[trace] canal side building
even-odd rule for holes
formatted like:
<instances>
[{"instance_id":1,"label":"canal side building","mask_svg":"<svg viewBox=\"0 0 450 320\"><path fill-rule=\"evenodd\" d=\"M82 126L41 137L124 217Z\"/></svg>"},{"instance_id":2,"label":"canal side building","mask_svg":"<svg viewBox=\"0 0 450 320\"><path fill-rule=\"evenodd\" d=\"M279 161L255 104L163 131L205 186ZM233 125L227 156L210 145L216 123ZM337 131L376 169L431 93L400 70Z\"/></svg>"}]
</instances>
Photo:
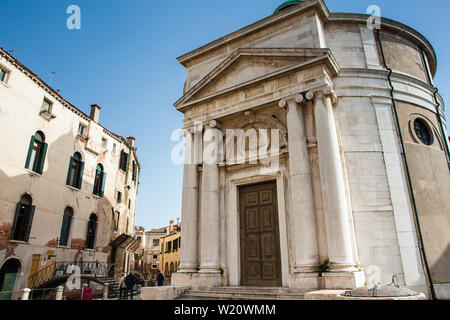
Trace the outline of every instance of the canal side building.
<instances>
[{"instance_id":1,"label":"canal side building","mask_svg":"<svg viewBox=\"0 0 450 320\"><path fill-rule=\"evenodd\" d=\"M133 237L137 195L141 166L137 157L134 137L125 138L103 127L100 122L100 106L93 104L89 116L62 97L60 90L56 91L9 53L0 47L0 149L0 237L0 291L20 290L27 287L29 276L57 261L96 261L112 264L115 271L128 271L134 263L130 242L137 242Z\"/></svg>"}]
</instances>

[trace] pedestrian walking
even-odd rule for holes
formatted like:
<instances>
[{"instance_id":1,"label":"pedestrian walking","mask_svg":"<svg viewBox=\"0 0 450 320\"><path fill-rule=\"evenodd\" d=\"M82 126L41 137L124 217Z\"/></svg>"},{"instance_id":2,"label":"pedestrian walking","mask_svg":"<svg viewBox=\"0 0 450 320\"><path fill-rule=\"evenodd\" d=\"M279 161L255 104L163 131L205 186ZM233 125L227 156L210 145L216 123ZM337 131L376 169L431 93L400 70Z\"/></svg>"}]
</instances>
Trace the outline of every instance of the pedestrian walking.
<instances>
[{"instance_id":1,"label":"pedestrian walking","mask_svg":"<svg viewBox=\"0 0 450 320\"><path fill-rule=\"evenodd\" d=\"M118 286L119 288L119 299L127 298L126 297L126 293L127 295L125 280L126 276L125 273L122 273L119 282Z\"/></svg>"},{"instance_id":2,"label":"pedestrian walking","mask_svg":"<svg viewBox=\"0 0 450 320\"><path fill-rule=\"evenodd\" d=\"M158 270L157 281L157 285L159 286L163 286L164 284L164 277L161 272L162 271Z\"/></svg>"},{"instance_id":3,"label":"pedestrian walking","mask_svg":"<svg viewBox=\"0 0 450 320\"><path fill-rule=\"evenodd\" d=\"M132 301L133 297L133 288L137 281L135 276L134 276L132 272L130 272L126 277L124 281L126 286L125 297L125 299L128 299L128 293L130 294L131 298Z\"/></svg>"}]
</instances>

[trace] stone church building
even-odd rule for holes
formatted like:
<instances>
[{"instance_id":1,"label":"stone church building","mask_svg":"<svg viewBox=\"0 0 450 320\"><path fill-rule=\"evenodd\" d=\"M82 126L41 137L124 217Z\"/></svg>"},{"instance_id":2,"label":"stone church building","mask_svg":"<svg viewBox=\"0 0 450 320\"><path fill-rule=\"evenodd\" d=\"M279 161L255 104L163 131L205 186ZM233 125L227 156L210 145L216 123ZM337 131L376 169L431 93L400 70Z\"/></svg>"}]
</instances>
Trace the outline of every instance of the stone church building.
<instances>
[{"instance_id":1,"label":"stone church building","mask_svg":"<svg viewBox=\"0 0 450 320\"><path fill-rule=\"evenodd\" d=\"M280 287L305 289L330 288L353 288L376 282L390 284L395 274L399 283L431 296L448 297L450 292L450 178L444 103L433 83L437 63L434 49L424 36L404 24L383 18L379 29L368 28L368 15L329 12L324 0L305 0L285 2L270 16L177 58L187 71L184 94L174 105L183 114L186 144L183 186L181 264L178 272L172 276L172 285L196 287L235 286ZM240 161L228 161L236 151L241 155ZM211 149L216 161L205 161ZM209 148L211 143L224 146Z\"/></svg>"}]
</instances>

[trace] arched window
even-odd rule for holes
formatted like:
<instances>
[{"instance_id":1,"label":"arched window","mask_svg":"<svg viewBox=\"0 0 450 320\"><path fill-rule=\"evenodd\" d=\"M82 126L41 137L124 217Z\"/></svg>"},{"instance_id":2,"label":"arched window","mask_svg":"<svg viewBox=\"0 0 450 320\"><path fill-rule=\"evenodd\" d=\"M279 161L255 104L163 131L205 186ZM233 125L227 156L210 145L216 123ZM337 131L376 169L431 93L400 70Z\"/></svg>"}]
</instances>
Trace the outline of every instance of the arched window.
<instances>
[{"instance_id":1,"label":"arched window","mask_svg":"<svg viewBox=\"0 0 450 320\"><path fill-rule=\"evenodd\" d=\"M42 174L47 149L48 145L45 142L45 136L41 131L37 131L35 135L31 137L29 148L26 160L25 168L38 173Z\"/></svg>"},{"instance_id":2,"label":"arched window","mask_svg":"<svg viewBox=\"0 0 450 320\"><path fill-rule=\"evenodd\" d=\"M3 265L0 270L0 300L10 300L14 289L17 274L21 266L19 261L16 259L9 259ZM5 293L1 293L2 291Z\"/></svg>"},{"instance_id":3,"label":"arched window","mask_svg":"<svg viewBox=\"0 0 450 320\"><path fill-rule=\"evenodd\" d=\"M81 189L82 180L84 167L84 163L80 154L80 153L76 152L70 159L68 173L66 183L68 185L74 187L78 189Z\"/></svg>"},{"instance_id":4,"label":"arched window","mask_svg":"<svg viewBox=\"0 0 450 320\"><path fill-rule=\"evenodd\" d=\"M90 216L88 224L87 234L86 241L86 248L89 249L94 249L95 245L95 241L97 228L97 217L93 212Z\"/></svg>"},{"instance_id":5,"label":"arched window","mask_svg":"<svg viewBox=\"0 0 450 320\"><path fill-rule=\"evenodd\" d=\"M16 207L16 212L12 230L11 235L11 240L14 240L28 242L34 214L35 210L35 206L32 205L32 198L28 194L24 194L21 198L19 202Z\"/></svg>"},{"instance_id":6,"label":"arched window","mask_svg":"<svg viewBox=\"0 0 450 320\"><path fill-rule=\"evenodd\" d=\"M102 170L104 170L102 165L100 164L98 164L96 168L96 171L94 183L94 187L93 194L99 196L99 197L103 197L104 195L104 190L106 177L106 173Z\"/></svg>"},{"instance_id":7,"label":"arched window","mask_svg":"<svg viewBox=\"0 0 450 320\"><path fill-rule=\"evenodd\" d=\"M63 219L62 221L60 237L59 245L63 246L67 246L68 245L69 235L73 217L73 210L71 207L67 207L64 211Z\"/></svg>"}]
</instances>

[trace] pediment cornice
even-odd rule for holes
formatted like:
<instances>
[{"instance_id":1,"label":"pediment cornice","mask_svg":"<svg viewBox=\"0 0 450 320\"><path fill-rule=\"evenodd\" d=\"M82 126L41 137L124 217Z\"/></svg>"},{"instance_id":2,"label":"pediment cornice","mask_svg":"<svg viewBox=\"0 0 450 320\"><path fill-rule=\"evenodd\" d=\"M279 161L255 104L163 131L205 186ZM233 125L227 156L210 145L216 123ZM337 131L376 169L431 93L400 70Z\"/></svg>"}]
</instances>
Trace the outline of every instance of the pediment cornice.
<instances>
[{"instance_id":1,"label":"pediment cornice","mask_svg":"<svg viewBox=\"0 0 450 320\"><path fill-rule=\"evenodd\" d=\"M182 111L206 100L209 100L228 93L245 88L261 81L268 81L272 78L279 77L286 73L293 72L302 69L306 69L313 66L321 64L325 66L331 75L337 75L340 68L335 58L329 49L317 48L239 48L230 55L220 64L189 90L174 104L178 111ZM287 65L282 66L273 71L259 75L251 79L246 79L242 82L211 92L205 94L205 90L210 86L218 82L227 72L235 70L233 65L244 59L251 57L261 57L277 59L291 59L291 62Z\"/></svg>"}]
</instances>

